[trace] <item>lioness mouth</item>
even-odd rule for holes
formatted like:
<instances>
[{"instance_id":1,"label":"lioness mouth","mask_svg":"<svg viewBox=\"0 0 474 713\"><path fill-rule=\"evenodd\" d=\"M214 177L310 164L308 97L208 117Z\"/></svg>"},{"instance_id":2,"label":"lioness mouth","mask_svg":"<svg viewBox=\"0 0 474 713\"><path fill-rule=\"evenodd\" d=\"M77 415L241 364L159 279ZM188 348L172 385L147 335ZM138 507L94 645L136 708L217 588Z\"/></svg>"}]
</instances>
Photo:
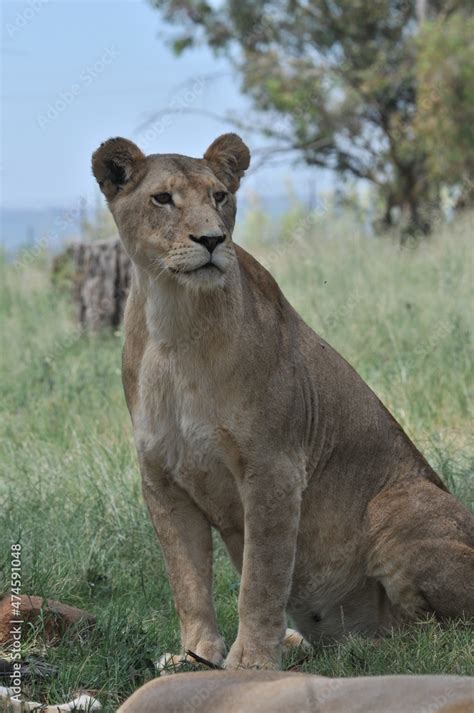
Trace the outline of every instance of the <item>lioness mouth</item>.
<instances>
[{"instance_id":1,"label":"lioness mouth","mask_svg":"<svg viewBox=\"0 0 474 713\"><path fill-rule=\"evenodd\" d=\"M185 272L189 272L187 273L202 271L211 271L214 269L221 271L219 267L214 263L210 261L209 262L203 265Z\"/></svg>"},{"instance_id":2,"label":"lioness mouth","mask_svg":"<svg viewBox=\"0 0 474 713\"><path fill-rule=\"evenodd\" d=\"M194 272L203 271L211 271L215 269L221 272L221 270L215 263L209 262L205 264L198 267L187 270L173 268L171 267L167 268L172 272L176 274L189 274Z\"/></svg>"}]
</instances>

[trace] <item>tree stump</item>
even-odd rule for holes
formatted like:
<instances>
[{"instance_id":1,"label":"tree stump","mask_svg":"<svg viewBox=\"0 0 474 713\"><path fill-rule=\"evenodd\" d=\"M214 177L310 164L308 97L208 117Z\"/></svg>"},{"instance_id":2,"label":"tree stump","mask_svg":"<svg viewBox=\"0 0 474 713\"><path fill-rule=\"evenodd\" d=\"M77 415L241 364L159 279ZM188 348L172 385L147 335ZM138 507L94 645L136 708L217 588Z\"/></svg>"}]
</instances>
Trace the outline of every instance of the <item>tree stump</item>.
<instances>
[{"instance_id":1,"label":"tree stump","mask_svg":"<svg viewBox=\"0 0 474 713\"><path fill-rule=\"evenodd\" d=\"M72 254L74 270L74 299L77 306L78 319L82 328L86 330L96 332L105 327L117 328L122 320L131 277L131 262L118 237L106 240L84 243L77 243L72 246Z\"/></svg>"}]
</instances>

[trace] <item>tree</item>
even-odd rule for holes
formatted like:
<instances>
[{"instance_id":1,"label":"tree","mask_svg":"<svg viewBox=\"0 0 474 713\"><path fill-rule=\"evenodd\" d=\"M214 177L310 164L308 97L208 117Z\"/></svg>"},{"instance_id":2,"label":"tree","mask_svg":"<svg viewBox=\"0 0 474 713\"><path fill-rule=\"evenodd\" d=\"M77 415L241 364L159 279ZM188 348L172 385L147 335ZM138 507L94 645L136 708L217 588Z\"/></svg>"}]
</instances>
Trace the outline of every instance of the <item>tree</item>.
<instances>
[{"instance_id":1,"label":"tree","mask_svg":"<svg viewBox=\"0 0 474 713\"><path fill-rule=\"evenodd\" d=\"M418 98L418 110L415 124L416 132L427 154L427 169L432 181L453 186L459 191L458 205L474 204L474 185L473 181L474 153L474 19L455 14L443 23L439 20L424 25L420 34L417 68Z\"/></svg>"},{"instance_id":2,"label":"tree","mask_svg":"<svg viewBox=\"0 0 474 713\"><path fill-rule=\"evenodd\" d=\"M428 169L428 143L419 140L415 128L417 112L417 38L420 26L437 18L448 18L454 13L469 13L470 0L265 0L223 0L219 3L202 0L149 0L168 20L184 29L173 41L174 51L181 52L205 40L216 53L225 53L240 74L244 92L248 94L263 120L259 127L264 135L275 142L273 152L296 152L307 164L333 169L341 175L364 179L375 185L383 204L382 224L388 227L400 218L409 233L427 233L430 227L431 207L438 204L439 184Z\"/></svg>"}]
</instances>

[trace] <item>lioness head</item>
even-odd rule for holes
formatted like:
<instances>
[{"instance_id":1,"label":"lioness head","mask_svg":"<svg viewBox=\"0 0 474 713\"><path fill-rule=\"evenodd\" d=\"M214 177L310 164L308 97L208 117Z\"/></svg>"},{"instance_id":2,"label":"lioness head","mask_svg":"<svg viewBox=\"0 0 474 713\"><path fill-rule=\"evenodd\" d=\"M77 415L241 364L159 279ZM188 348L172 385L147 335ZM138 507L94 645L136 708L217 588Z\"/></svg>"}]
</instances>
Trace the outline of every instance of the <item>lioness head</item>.
<instances>
[{"instance_id":1,"label":"lioness head","mask_svg":"<svg viewBox=\"0 0 474 713\"><path fill-rule=\"evenodd\" d=\"M250 162L250 152L238 135L230 133L218 137L207 150L202 160L174 154L156 154L147 156L131 141L121 138L113 138L102 144L92 156L92 171L108 202L126 249L133 261L153 276L161 275L189 286L210 288L224 284L226 275L236 258L231 239L234 226L236 209L235 195L241 179Z\"/></svg>"}]
</instances>

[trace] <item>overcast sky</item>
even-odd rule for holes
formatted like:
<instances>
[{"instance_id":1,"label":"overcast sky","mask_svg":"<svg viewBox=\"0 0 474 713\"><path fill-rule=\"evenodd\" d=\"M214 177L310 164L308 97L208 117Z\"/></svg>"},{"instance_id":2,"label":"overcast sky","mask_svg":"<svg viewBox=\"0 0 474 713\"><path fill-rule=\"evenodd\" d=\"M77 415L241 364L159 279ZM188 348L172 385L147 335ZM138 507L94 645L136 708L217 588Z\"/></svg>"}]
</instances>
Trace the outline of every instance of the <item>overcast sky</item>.
<instances>
[{"instance_id":1,"label":"overcast sky","mask_svg":"<svg viewBox=\"0 0 474 713\"><path fill-rule=\"evenodd\" d=\"M146 130L138 130L154 112L170 108L202 109L222 114L232 111L243 117L248 111L248 101L239 93L239 83L225 60L217 60L205 46L176 59L163 39L173 31L161 22L159 13L151 9L145 0L30 0L26 2L2 1L2 207L38 208L75 202L80 196L93 197L95 188L90 172L90 154L107 137L121 135L136 141L147 152L177 152L199 157L217 134L233 128L209 118L185 114L162 117ZM283 192L289 176L303 196L309 183L309 171L287 166L257 173L247 180L246 187L270 196ZM244 137L253 145L259 142L253 137Z\"/></svg>"}]
</instances>

